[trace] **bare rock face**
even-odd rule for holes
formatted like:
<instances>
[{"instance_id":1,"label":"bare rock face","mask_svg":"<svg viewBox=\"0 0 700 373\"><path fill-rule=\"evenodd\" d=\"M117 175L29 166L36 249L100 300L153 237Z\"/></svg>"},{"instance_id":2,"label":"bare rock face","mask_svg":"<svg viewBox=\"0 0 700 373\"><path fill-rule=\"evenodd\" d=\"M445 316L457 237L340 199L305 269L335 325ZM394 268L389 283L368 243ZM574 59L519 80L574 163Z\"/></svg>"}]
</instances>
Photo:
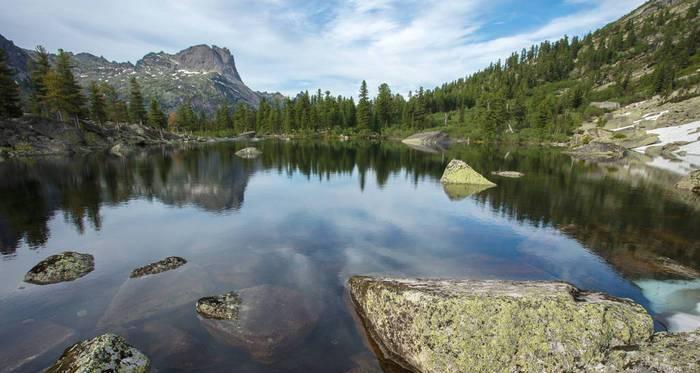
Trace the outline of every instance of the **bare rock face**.
<instances>
[{"instance_id":1,"label":"bare rock face","mask_svg":"<svg viewBox=\"0 0 700 373\"><path fill-rule=\"evenodd\" d=\"M609 141L590 141L592 142L576 148L568 153L579 159L594 161L613 161L623 159L626 149L622 146Z\"/></svg>"},{"instance_id":2,"label":"bare rock face","mask_svg":"<svg viewBox=\"0 0 700 373\"><path fill-rule=\"evenodd\" d=\"M89 340L80 342L66 349L62 356L49 368L44 372L49 373L82 373L103 372L126 373L144 373L150 371L150 361L145 355L135 348L127 344L122 337L112 334L105 334Z\"/></svg>"},{"instance_id":3,"label":"bare rock face","mask_svg":"<svg viewBox=\"0 0 700 373\"><path fill-rule=\"evenodd\" d=\"M240 150L235 153L238 156L242 158L248 159L252 159L257 157L263 153L257 149L253 147L247 147L245 148Z\"/></svg>"},{"instance_id":4,"label":"bare rock face","mask_svg":"<svg viewBox=\"0 0 700 373\"><path fill-rule=\"evenodd\" d=\"M179 257L169 257L160 261L149 264L145 266L134 269L131 273L130 277L133 278L143 277L143 276L156 274L178 268L187 263L186 259Z\"/></svg>"},{"instance_id":5,"label":"bare rock face","mask_svg":"<svg viewBox=\"0 0 700 373\"><path fill-rule=\"evenodd\" d=\"M277 357L301 343L314 326L319 315L319 309L301 293L291 289L267 285L262 285L241 290L233 294L229 293L217 298L200 300L197 305L197 310L201 314L200 321L210 334L221 342L246 349L255 359L266 363L275 361Z\"/></svg>"},{"instance_id":6,"label":"bare rock face","mask_svg":"<svg viewBox=\"0 0 700 373\"><path fill-rule=\"evenodd\" d=\"M34 284L43 285L75 280L86 275L94 270L94 259L92 255L73 252L64 252L60 254L50 256L37 264L25 275L25 282Z\"/></svg>"},{"instance_id":7,"label":"bare rock face","mask_svg":"<svg viewBox=\"0 0 700 373\"><path fill-rule=\"evenodd\" d=\"M361 317L369 335L376 343L384 356L413 371L432 373L501 371L506 372L545 372L579 371L605 363L608 350L647 343L653 331L653 322L642 306L627 300L610 297L602 294L581 291L569 284L558 282L529 282L450 280L420 280L375 278L356 276L349 279L349 290L357 311Z\"/></svg>"},{"instance_id":8,"label":"bare rock face","mask_svg":"<svg viewBox=\"0 0 700 373\"><path fill-rule=\"evenodd\" d=\"M700 193L700 170L695 170L676 184L677 188L691 191L695 193Z\"/></svg>"},{"instance_id":9,"label":"bare rock face","mask_svg":"<svg viewBox=\"0 0 700 373\"><path fill-rule=\"evenodd\" d=\"M460 160L454 159L449 163L444 172L440 181L444 184L470 184L475 185L496 186L496 185L471 168L468 164Z\"/></svg>"}]
</instances>

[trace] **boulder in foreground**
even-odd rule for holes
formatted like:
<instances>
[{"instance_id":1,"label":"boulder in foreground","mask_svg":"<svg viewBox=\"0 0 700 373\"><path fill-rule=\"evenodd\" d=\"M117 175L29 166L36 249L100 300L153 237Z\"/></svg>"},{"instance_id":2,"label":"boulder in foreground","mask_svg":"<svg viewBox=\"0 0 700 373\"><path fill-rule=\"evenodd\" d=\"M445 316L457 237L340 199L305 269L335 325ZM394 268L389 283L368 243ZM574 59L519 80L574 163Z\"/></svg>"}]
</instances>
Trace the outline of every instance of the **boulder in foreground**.
<instances>
[{"instance_id":1,"label":"boulder in foreground","mask_svg":"<svg viewBox=\"0 0 700 373\"><path fill-rule=\"evenodd\" d=\"M142 352L127 344L123 338L114 334L105 334L92 339L77 343L65 350L63 354L45 373L82 373L103 372L126 373L144 373L150 371L150 361Z\"/></svg>"},{"instance_id":2,"label":"boulder in foreground","mask_svg":"<svg viewBox=\"0 0 700 373\"><path fill-rule=\"evenodd\" d=\"M25 275L25 282L34 284L43 285L75 280L86 275L94 270L94 257L89 254L85 254L74 252L63 252L63 253L50 256L37 264Z\"/></svg>"},{"instance_id":3,"label":"boulder in foreground","mask_svg":"<svg viewBox=\"0 0 700 373\"><path fill-rule=\"evenodd\" d=\"M178 268L188 262L185 259L180 257L168 257L160 261L152 263L142 267L137 268L132 271L130 275L131 278L138 278L143 276L156 274Z\"/></svg>"},{"instance_id":4,"label":"boulder in foreground","mask_svg":"<svg viewBox=\"0 0 700 373\"><path fill-rule=\"evenodd\" d=\"M494 186L497 185L487 179L471 168L468 164L462 161L454 159L446 167L440 181L444 184L466 184L481 185Z\"/></svg>"},{"instance_id":5,"label":"boulder in foreground","mask_svg":"<svg viewBox=\"0 0 700 373\"><path fill-rule=\"evenodd\" d=\"M254 147L247 147L240 150L235 153L238 156L242 158L248 159L252 159L257 157L263 153Z\"/></svg>"},{"instance_id":6,"label":"boulder in foreground","mask_svg":"<svg viewBox=\"0 0 700 373\"><path fill-rule=\"evenodd\" d=\"M457 280L420 280L375 278L356 276L349 279L349 288L352 299L369 335L378 346L384 358L392 360L408 369L425 373L476 372L492 371L517 372L541 372L578 371L606 363L607 352L613 349L642 345L648 341L653 331L652 319L641 306L630 301L607 296L603 294L581 291L569 284L558 282L524 282Z\"/></svg>"}]
</instances>

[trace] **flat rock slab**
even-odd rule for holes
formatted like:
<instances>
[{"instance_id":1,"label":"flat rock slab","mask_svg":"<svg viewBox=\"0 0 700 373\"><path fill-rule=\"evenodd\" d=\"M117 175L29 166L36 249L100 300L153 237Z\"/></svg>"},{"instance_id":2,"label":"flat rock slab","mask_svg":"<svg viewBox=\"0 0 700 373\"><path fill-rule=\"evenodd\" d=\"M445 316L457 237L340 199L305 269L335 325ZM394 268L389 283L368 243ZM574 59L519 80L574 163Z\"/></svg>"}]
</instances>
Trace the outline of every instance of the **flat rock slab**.
<instances>
[{"instance_id":1,"label":"flat rock slab","mask_svg":"<svg viewBox=\"0 0 700 373\"><path fill-rule=\"evenodd\" d=\"M567 153L578 159L602 162L620 160L625 156L626 149L620 145L606 141L591 141L591 142L576 148Z\"/></svg>"},{"instance_id":2,"label":"flat rock slab","mask_svg":"<svg viewBox=\"0 0 700 373\"><path fill-rule=\"evenodd\" d=\"M64 354L44 373L91 373L95 372L134 373L144 373L150 371L150 361L145 355L135 348L127 344L123 338L114 334L105 334L92 339L77 343L65 350Z\"/></svg>"},{"instance_id":3,"label":"flat rock slab","mask_svg":"<svg viewBox=\"0 0 700 373\"><path fill-rule=\"evenodd\" d=\"M77 334L74 330L52 322L39 320L31 322L27 324L20 324L13 327L5 328L0 334L0 338L3 342L3 346L0 350L0 373L7 373L15 371L28 364L52 350L59 348L65 348Z\"/></svg>"},{"instance_id":4,"label":"flat rock slab","mask_svg":"<svg viewBox=\"0 0 700 373\"><path fill-rule=\"evenodd\" d=\"M520 172L514 171L495 171L491 174L497 176L509 178L520 178L524 176L525 176L525 174Z\"/></svg>"},{"instance_id":5,"label":"flat rock slab","mask_svg":"<svg viewBox=\"0 0 700 373\"><path fill-rule=\"evenodd\" d=\"M474 170L466 163L464 161L453 159L446 167L440 181L444 184L470 184L477 185L496 186L496 184L490 181Z\"/></svg>"},{"instance_id":6,"label":"flat rock slab","mask_svg":"<svg viewBox=\"0 0 700 373\"><path fill-rule=\"evenodd\" d=\"M180 257L169 257L160 261L149 264L145 266L134 269L131 273L130 278L136 278L161 273L167 271L178 268L187 263L187 261Z\"/></svg>"},{"instance_id":7,"label":"flat rock slab","mask_svg":"<svg viewBox=\"0 0 700 373\"><path fill-rule=\"evenodd\" d=\"M219 320L200 317L200 321L210 334L221 342L247 350L256 360L266 363L275 361L278 357L301 343L314 326L319 316L319 310L316 305L298 291L286 288L267 285L263 285L241 290L236 292L240 300L240 304L237 317L229 320Z\"/></svg>"},{"instance_id":8,"label":"flat rock slab","mask_svg":"<svg viewBox=\"0 0 700 373\"><path fill-rule=\"evenodd\" d=\"M349 280L349 288L352 299L369 335L379 348L384 358L392 360L410 370L425 373L476 372L492 371L505 372L545 372L578 371L605 361L607 350L643 344L653 334L653 320L641 306L631 301L579 290L571 285L559 282L521 282L497 281L396 279L355 276Z\"/></svg>"},{"instance_id":9,"label":"flat rock slab","mask_svg":"<svg viewBox=\"0 0 700 373\"><path fill-rule=\"evenodd\" d=\"M98 324L98 328L107 328L111 330L115 327L141 320L145 320L161 312L165 312L184 305L193 303L204 294L208 293L215 287L206 270L197 265L189 264L189 265L154 276L149 276L137 279L129 279L122 285L108 307Z\"/></svg>"},{"instance_id":10,"label":"flat rock slab","mask_svg":"<svg viewBox=\"0 0 700 373\"><path fill-rule=\"evenodd\" d=\"M64 252L60 254L50 256L37 264L25 275L24 282L41 285L52 284L61 282L72 281L82 277L94 270L94 257L89 254L83 254L75 252Z\"/></svg>"},{"instance_id":11,"label":"flat rock slab","mask_svg":"<svg viewBox=\"0 0 700 373\"><path fill-rule=\"evenodd\" d=\"M432 131L428 132L418 133L405 138L402 142L406 144L417 145L431 145L444 144L449 143L450 139L447 133L440 131Z\"/></svg>"},{"instance_id":12,"label":"flat rock slab","mask_svg":"<svg viewBox=\"0 0 700 373\"><path fill-rule=\"evenodd\" d=\"M236 152L235 155L236 155L242 158L249 159L255 158L261 155L262 153L261 151L253 147L247 147Z\"/></svg>"}]
</instances>

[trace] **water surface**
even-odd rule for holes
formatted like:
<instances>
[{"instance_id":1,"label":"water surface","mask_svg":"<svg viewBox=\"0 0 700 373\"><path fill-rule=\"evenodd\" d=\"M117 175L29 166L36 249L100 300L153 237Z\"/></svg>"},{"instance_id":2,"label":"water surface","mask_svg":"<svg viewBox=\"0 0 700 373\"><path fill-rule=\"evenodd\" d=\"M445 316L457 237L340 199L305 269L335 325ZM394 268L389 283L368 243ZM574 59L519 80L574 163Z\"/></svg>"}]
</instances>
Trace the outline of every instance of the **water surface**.
<instances>
[{"instance_id":1,"label":"water surface","mask_svg":"<svg viewBox=\"0 0 700 373\"><path fill-rule=\"evenodd\" d=\"M150 357L157 371L268 372L341 372L380 369L353 318L344 293L346 279L353 274L528 280L565 280L580 287L630 298L645 306L659 322L656 327L681 328L699 317L700 284L659 267L656 258L666 257L689 268L700 269L700 203L692 196L670 189L679 176L635 164L599 165L575 161L553 149L453 146L447 153L427 154L395 143L257 142L264 154L256 160L243 160L233 154L246 144L224 143L187 147L148 148L121 158L102 154L0 162L0 337L3 341L0 364L30 373L48 366L69 344L109 331L121 334ZM300 293L313 305L317 318L304 337L270 361L255 360L245 348L230 346L208 333L194 312L194 301L199 297L261 285L277 286ZM96 271L74 282L43 286L22 283L24 273L41 259L68 249L95 255ZM438 181L443 169L451 158L461 158L499 185L489 190L445 190ZM131 269L173 255L182 256L189 262L179 270L129 281ZM490 176L495 170L518 170L527 175L519 180Z\"/></svg>"}]
</instances>

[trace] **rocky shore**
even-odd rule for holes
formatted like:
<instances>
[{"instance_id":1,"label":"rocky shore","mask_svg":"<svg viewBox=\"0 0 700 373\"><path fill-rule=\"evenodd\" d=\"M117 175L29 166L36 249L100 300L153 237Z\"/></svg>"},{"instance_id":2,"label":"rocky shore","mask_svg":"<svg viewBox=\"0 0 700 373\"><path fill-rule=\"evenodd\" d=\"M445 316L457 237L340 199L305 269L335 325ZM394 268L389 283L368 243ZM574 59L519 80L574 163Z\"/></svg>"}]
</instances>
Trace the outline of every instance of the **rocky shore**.
<instances>
[{"instance_id":1,"label":"rocky shore","mask_svg":"<svg viewBox=\"0 0 700 373\"><path fill-rule=\"evenodd\" d=\"M67 123L45 118L26 116L21 118L0 120L0 159L19 156L54 155L59 155L90 152L115 148L114 155L119 155L126 148L132 146L139 146L196 142L206 142L204 138L182 134L177 134L166 130L153 128L139 124L126 124L108 123L98 124L88 121Z\"/></svg>"},{"instance_id":2,"label":"rocky shore","mask_svg":"<svg viewBox=\"0 0 700 373\"><path fill-rule=\"evenodd\" d=\"M380 358L389 360L411 371L429 373L501 371L516 372L548 371L614 372L700 372L700 361L696 353L700 348L700 331L685 333L654 333L652 320L643 307L629 300L613 297L600 293L583 291L563 282L532 282L398 279L355 276L348 281L350 296L368 335L377 347Z\"/></svg>"}]
</instances>

